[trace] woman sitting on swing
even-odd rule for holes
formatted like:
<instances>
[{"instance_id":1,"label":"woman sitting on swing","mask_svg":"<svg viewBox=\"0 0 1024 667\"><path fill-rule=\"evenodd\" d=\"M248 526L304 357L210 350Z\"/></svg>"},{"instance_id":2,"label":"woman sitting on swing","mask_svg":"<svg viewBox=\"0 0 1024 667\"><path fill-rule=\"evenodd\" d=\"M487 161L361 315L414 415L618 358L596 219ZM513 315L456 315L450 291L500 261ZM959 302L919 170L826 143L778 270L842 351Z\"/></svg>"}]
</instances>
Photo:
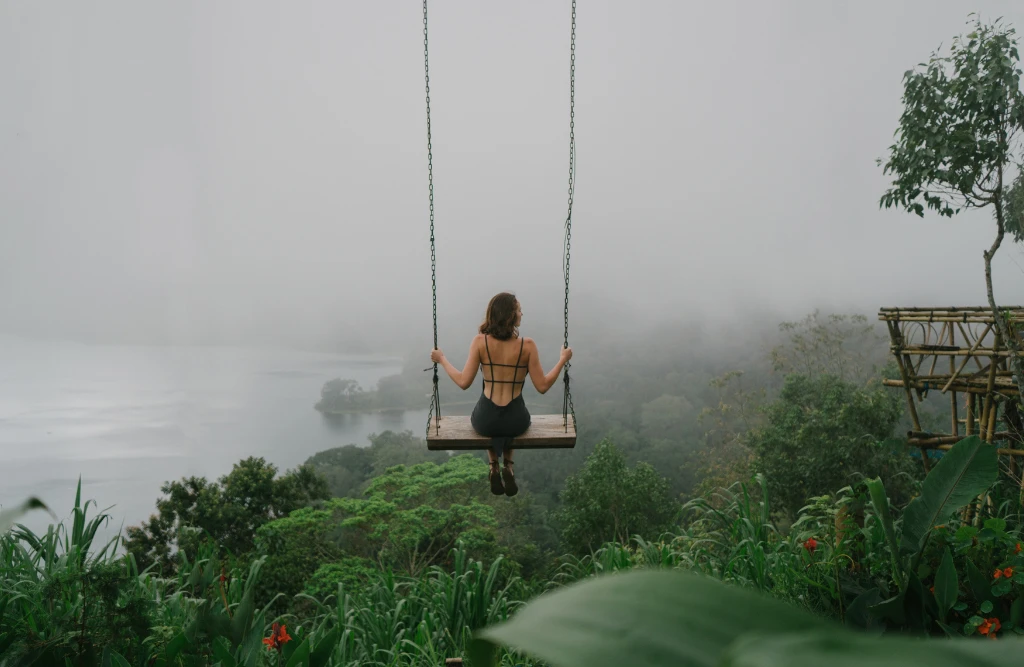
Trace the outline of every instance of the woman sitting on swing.
<instances>
[{"instance_id":1,"label":"woman sitting on swing","mask_svg":"<svg viewBox=\"0 0 1024 667\"><path fill-rule=\"evenodd\" d=\"M572 358L572 348L563 347L558 361L548 373L543 372L536 343L531 338L520 338L518 328L523 317L520 305L514 294L503 292L493 297L487 307L484 320L471 344L467 361L462 371L457 370L438 348L431 352L431 361L442 365L455 384L464 390L471 386L479 368L483 368L482 393L472 413L471 422L476 432L492 439L488 453L492 494L514 496L518 491L512 468L513 449L509 446L514 438L523 434L530 427L531 419L522 395L527 373L539 393L544 394L553 386L566 362ZM499 472L498 457L504 458L504 469Z\"/></svg>"}]
</instances>

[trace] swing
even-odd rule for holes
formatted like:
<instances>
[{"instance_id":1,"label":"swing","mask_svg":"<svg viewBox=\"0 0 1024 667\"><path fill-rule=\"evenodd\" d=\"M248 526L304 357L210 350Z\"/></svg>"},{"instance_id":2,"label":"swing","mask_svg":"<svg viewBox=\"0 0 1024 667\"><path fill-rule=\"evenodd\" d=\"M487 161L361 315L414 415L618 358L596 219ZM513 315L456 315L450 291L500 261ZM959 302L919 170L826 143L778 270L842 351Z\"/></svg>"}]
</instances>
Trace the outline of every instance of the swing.
<instances>
[{"instance_id":1,"label":"swing","mask_svg":"<svg viewBox=\"0 0 1024 667\"><path fill-rule=\"evenodd\" d=\"M527 449L574 448L576 441L576 419L570 389L569 362L563 368L563 410L561 415L531 415L531 425L523 434L515 438L510 448ZM475 432L469 416L441 416L438 383L438 364L433 363L433 390L426 430L426 442L429 450L487 450L492 440ZM570 116L568 210L565 226L563 271L565 284L564 325L564 346L568 347L569 268L571 233L571 218L574 189L575 148L574 137L574 95L576 0L572 0L572 18L570 48ZM432 169L432 158L427 17L427 0L423 0L424 51L426 95L428 167L428 188L429 196L434 348L438 348L436 282L436 261L434 227L434 203Z\"/></svg>"}]
</instances>

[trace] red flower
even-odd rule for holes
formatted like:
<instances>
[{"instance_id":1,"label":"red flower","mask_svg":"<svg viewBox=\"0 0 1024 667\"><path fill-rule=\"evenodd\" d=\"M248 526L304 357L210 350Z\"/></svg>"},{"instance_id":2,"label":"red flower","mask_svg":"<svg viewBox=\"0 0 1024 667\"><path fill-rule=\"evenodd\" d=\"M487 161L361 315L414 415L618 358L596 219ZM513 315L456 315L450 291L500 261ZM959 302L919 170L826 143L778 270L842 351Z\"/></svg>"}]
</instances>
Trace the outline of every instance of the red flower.
<instances>
[{"instance_id":1,"label":"red flower","mask_svg":"<svg viewBox=\"0 0 1024 667\"><path fill-rule=\"evenodd\" d=\"M287 633L285 625L279 625L277 622L273 623L270 636L262 640L265 645L269 648L276 649L280 651L283 645L292 639Z\"/></svg>"},{"instance_id":2,"label":"red flower","mask_svg":"<svg viewBox=\"0 0 1024 667\"><path fill-rule=\"evenodd\" d=\"M987 618L982 624L978 626L978 630L979 634L986 635L992 639L996 639L996 634L1001 628L1001 623L998 618Z\"/></svg>"},{"instance_id":3,"label":"red flower","mask_svg":"<svg viewBox=\"0 0 1024 667\"><path fill-rule=\"evenodd\" d=\"M803 546L809 553L813 554L816 549L818 544L816 540L812 537L807 539L803 544Z\"/></svg>"},{"instance_id":4,"label":"red flower","mask_svg":"<svg viewBox=\"0 0 1024 667\"><path fill-rule=\"evenodd\" d=\"M1015 554L1017 554L1021 553L1022 549L1021 543L1018 542L1016 545L1015 550Z\"/></svg>"},{"instance_id":5,"label":"red flower","mask_svg":"<svg viewBox=\"0 0 1024 667\"><path fill-rule=\"evenodd\" d=\"M1007 567L1003 570L1003 574L1004 578L1010 578L1012 577L1014 572L1012 567Z\"/></svg>"},{"instance_id":6,"label":"red flower","mask_svg":"<svg viewBox=\"0 0 1024 667\"><path fill-rule=\"evenodd\" d=\"M1003 571L999 569L996 569L993 575L995 579L1000 579L1003 575Z\"/></svg>"}]
</instances>

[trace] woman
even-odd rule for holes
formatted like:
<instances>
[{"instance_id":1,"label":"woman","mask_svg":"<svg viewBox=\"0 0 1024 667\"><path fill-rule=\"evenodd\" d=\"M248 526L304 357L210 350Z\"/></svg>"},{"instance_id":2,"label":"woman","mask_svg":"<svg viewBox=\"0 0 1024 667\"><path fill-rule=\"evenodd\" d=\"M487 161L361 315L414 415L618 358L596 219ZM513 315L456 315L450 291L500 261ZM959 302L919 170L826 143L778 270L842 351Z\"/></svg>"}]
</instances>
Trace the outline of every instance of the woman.
<instances>
[{"instance_id":1,"label":"woman","mask_svg":"<svg viewBox=\"0 0 1024 667\"><path fill-rule=\"evenodd\" d=\"M547 374L543 372L536 343L531 338L520 338L518 328L523 315L520 305L514 294L502 292L493 297L488 304L483 322L471 344L467 361L462 371L457 370L438 348L431 352L431 362L440 363L457 386L464 390L471 386L479 368L483 368L482 393L472 413L471 424L480 435L493 438L488 453L492 494L514 496L518 491L512 468L513 449L509 447L513 438L523 434L530 425L530 416L522 396L527 374L540 394L545 393L553 386L566 362L572 358L572 348L563 347L559 360ZM503 456L505 468L499 472L498 458Z\"/></svg>"}]
</instances>

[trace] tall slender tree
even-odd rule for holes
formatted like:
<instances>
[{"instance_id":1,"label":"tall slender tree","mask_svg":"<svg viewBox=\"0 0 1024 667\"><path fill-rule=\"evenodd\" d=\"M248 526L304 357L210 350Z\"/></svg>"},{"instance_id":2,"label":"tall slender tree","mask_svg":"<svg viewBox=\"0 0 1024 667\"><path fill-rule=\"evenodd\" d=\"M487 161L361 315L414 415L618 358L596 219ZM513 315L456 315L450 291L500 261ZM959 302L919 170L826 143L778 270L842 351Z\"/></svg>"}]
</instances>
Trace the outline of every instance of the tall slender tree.
<instances>
[{"instance_id":1,"label":"tall slender tree","mask_svg":"<svg viewBox=\"0 0 1024 667\"><path fill-rule=\"evenodd\" d=\"M999 336L1008 349L1016 384L1024 398L1024 361L1020 354L1020 333L998 308L993 292L991 264L1008 231L1019 242L1024 234L1024 183L1021 169L1024 158L1021 136L1024 131L1024 94L1021 90L1021 72L1015 30L998 22L985 24L975 16L970 33L953 39L948 55L933 54L928 62L904 74L903 113L883 172L895 176L891 187L881 196L880 207L899 207L923 217L925 207L949 218L969 208L991 208L996 224L996 238L983 254L987 295Z\"/></svg>"}]
</instances>

